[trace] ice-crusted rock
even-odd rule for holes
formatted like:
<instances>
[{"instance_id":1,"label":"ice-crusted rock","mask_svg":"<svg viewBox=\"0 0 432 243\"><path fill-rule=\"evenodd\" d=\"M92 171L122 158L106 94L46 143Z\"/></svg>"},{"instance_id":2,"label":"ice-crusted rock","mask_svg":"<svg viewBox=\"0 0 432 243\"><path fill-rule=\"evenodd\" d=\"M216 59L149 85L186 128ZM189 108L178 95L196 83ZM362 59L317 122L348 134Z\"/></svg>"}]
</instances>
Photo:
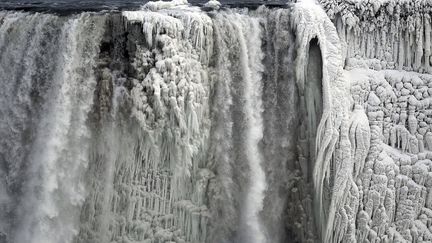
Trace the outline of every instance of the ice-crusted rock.
<instances>
[{"instance_id":1,"label":"ice-crusted rock","mask_svg":"<svg viewBox=\"0 0 432 243\"><path fill-rule=\"evenodd\" d=\"M351 70L352 84L351 92L354 98L355 103L367 108L366 112L372 129L371 146L366 161L372 158L372 163L366 162L364 171L359 174L363 181L363 201L360 205L359 211L363 209L366 213L360 214L363 219L358 218L359 227L356 234L357 240L375 239L388 240L420 241L430 237L430 232L426 225L416 219L421 216L421 211L430 206L428 202L428 194L431 185L429 181L430 161L426 158L430 154L428 144L430 124L425 119L429 109L428 99L417 94L423 93L430 78L429 74L422 74L387 70L375 71L368 68L361 68L352 61L347 68ZM367 170L373 164L372 171Z\"/></svg>"},{"instance_id":2,"label":"ice-crusted rock","mask_svg":"<svg viewBox=\"0 0 432 243\"><path fill-rule=\"evenodd\" d=\"M431 79L430 72L430 38L431 26L429 12L431 4L427 1L320 1L330 18L332 18L346 51L345 56L347 57L345 69L350 71L351 93L356 108L364 107L371 131L370 147L365 160L360 160L364 165L364 169L359 174L362 184L357 183L361 197L357 215L358 224L355 235L356 241L412 242L429 240L430 235L429 224L417 219L429 217L421 213L427 208L430 188L428 181L430 170L429 162L426 158L429 153L431 121L428 117L431 113L430 97L428 85ZM342 237L339 228L332 242L345 242L354 236ZM339 226L344 227L346 209L336 214L341 220ZM397 69L406 71L388 70Z\"/></svg>"}]
</instances>

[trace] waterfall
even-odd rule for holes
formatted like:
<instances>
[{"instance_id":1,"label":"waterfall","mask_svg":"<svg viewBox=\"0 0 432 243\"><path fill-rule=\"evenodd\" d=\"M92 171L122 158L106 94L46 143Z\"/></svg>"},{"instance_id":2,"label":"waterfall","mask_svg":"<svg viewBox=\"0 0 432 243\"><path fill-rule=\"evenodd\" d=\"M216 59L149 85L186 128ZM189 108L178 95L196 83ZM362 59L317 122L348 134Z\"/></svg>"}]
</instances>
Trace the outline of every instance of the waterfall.
<instances>
[{"instance_id":1,"label":"waterfall","mask_svg":"<svg viewBox=\"0 0 432 243\"><path fill-rule=\"evenodd\" d=\"M249 171L248 170L247 188L244 192L245 196L241 210L240 234L237 241L244 242L266 242L266 238L259 215L263 208L263 201L265 196L266 184L266 179L262 164L263 158L259 144L263 137L263 121L262 114L263 110L262 99L262 94L263 86L261 78L264 67L262 63L263 55L261 48L261 31L259 18L249 18L242 14L236 13L228 15L222 14L216 17L218 21L222 18L222 26L217 26L219 31L217 34L228 29L233 31L223 38L232 38L236 32L235 40L231 39L228 41L234 41L238 49L232 54L237 55L238 59L235 64L240 68L230 75L235 75L237 84L232 85L238 89L234 91L240 95L238 107L233 108L237 111L242 113L238 116L241 121L234 121L237 127L242 130L242 143L240 147ZM229 70L224 71L224 68L230 68L222 64L221 67L215 67L222 72L230 72ZM219 53L220 59L222 54L227 55L224 53Z\"/></svg>"},{"instance_id":2,"label":"waterfall","mask_svg":"<svg viewBox=\"0 0 432 243\"><path fill-rule=\"evenodd\" d=\"M68 0L61 4L53 0L0 2L0 243L205 243L354 242L432 242L432 112L431 1L372 1L300 0L281 3L264 2L272 7L212 0L205 4L191 4L184 0L148 2L142 6L137 2L108 0L101 6L92 1Z\"/></svg>"},{"instance_id":3,"label":"waterfall","mask_svg":"<svg viewBox=\"0 0 432 243\"><path fill-rule=\"evenodd\" d=\"M245 151L247 158L250 172L249 179L249 184L243 208L243 216L244 230L242 240L243 242L266 242L262 226L261 226L259 214L263 208L264 193L266 188L266 180L264 171L262 165L262 157L259 145L263 135L262 106L262 86L260 74L263 70L263 66L260 62L263 56L260 49L255 49L260 46L260 32L258 20L255 20L251 23L247 23L249 28L239 28L239 42L241 50L241 56L240 60L244 82L243 87L244 91L244 114L246 122L245 141ZM243 37L245 32L254 34L251 36Z\"/></svg>"},{"instance_id":4,"label":"waterfall","mask_svg":"<svg viewBox=\"0 0 432 243\"><path fill-rule=\"evenodd\" d=\"M0 36L2 97L0 110L3 121L0 127L1 143L1 205L0 234L7 242L101 242L142 241L148 239L155 241L198 242L265 242L282 241L288 237L307 238L305 231L298 235L284 232L285 209L298 220L304 220L309 203L287 204L287 198L278 192L292 189L296 179L295 168L297 113L295 109L297 97L293 76L288 66L294 62L294 40L285 41L278 31L292 35L289 25L289 10L272 10L264 8L255 11L238 9L207 13L195 7L186 7L180 2L174 5L147 5L143 10L118 13L86 13L61 16L45 13L1 12ZM300 191L289 196L294 200L304 197L308 192ZM284 166L284 170L274 172L273 165ZM273 51L281 58L273 58ZM288 54L283 46L290 47ZM265 137L267 131L274 135ZM282 90L290 90L290 96ZM269 189L269 184L278 186Z\"/></svg>"},{"instance_id":5,"label":"waterfall","mask_svg":"<svg viewBox=\"0 0 432 243\"><path fill-rule=\"evenodd\" d=\"M298 53L297 21L292 18L294 8L223 9L216 1L201 8L182 0L170 2L150 2L138 10L75 13L69 12L58 13L23 11L0 11L0 242L13 243L33 242L63 243L148 242L230 243L303 242L318 240L314 229L312 170L316 131L326 99L321 99L321 79L325 79L325 68L319 70L317 66L325 66L325 54L321 56L313 49ZM308 81L302 87L298 72L302 55L309 55L309 66L303 65Z\"/></svg>"},{"instance_id":6,"label":"waterfall","mask_svg":"<svg viewBox=\"0 0 432 243\"><path fill-rule=\"evenodd\" d=\"M97 44L100 40L103 30L101 26L104 20L102 16L95 18L86 13L66 21L50 15L11 13L4 17L2 36L2 56L1 77L4 95L2 99L2 117L10 119L2 129L2 137L12 139L2 143L3 162L9 172L6 178L6 186L12 186L16 188L9 197L16 206L7 211L10 205L6 205L6 213L15 219L5 221L12 223L13 231L11 238L15 242L50 242L71 241L77 230L78 214L86 195L82 181L88 162L88 130L86 124L87 114L91 108L96 81L92 74L94 59L98 51ZM93 32L93 36L84 35L89 31ZM32 124L35 120L40 122Z\"/></svg>"}]
</instances>

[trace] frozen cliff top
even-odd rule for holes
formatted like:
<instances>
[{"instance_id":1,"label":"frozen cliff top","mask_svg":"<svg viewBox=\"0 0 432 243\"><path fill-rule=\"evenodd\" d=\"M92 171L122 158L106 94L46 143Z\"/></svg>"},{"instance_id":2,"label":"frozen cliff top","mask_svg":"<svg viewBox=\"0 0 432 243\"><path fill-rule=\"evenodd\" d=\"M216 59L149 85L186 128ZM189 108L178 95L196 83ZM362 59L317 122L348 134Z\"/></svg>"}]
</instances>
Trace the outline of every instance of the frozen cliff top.
<instances>
[{"instance_id":1,"label":"frozen cliff top","mask_svg":"<svg viewBox=\"0 0 432 243\"><path fill-rule=\"evenodd\" d=\"M402 16L414 15L420 13L429 13L432 8L432 1L428 0L356 0L318 0L331 18L338 14L343 16L349 13L351 13L363 20L374 19L379 15L383 13L387 14L389 16Z\"/></svg>"}]
</instances>

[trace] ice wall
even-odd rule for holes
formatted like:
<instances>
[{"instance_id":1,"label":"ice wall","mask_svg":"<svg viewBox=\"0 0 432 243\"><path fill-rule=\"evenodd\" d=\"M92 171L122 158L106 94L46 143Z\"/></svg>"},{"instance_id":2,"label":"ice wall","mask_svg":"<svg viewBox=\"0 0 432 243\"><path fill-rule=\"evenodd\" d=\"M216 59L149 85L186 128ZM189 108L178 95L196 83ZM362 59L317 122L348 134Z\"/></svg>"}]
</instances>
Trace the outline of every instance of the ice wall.
<instances>
[{"instance_id":1,"label":"ice wall","mask_svg":"<svg viewBox=\"0 0 432 243\"><path fill-rule=\"evenodd\" d=\"M107 178L96 179L93 183L101 183L109 186L99 185L91 189L95 196L87 200L80 235L76 242L136 241L151 240L155 242L175 241L180 242L205 242L209 215L206 205L206 189L208 179L214 176L206 167L206 151L208 146L209 126L209 116L208 101L210 89L210 82L208 78L208 62L212 47L213 28L209 16L193 9L183 11L172 10L164 12L143 11L125 12L117 21L125 27L116 27L128 36L126 41L128 56L116 57L107 60L112 63L106 66L106 75L114 90L119 95L110 106L118 106L118 112L127 109L130 114L126 115L113 113L113 137L121 139L111 144L99 140L95 162L102 158L112 165L101 165L107 173ZM109 42L121 41L121 36L115 35L107 38ZM123 62L126 57L126 67L117 67L112 64L118 61ZM105 158L104 151L114 151L113 158ZM93 173L100 174L100 169L95 167ZM102 210L98 213L98 205L103 206ZM99 186L105 189L99 192ZM122 45L113 48L124 48Z\"/></svg>"},{"instance_id":2,"label":"ice wall","mask_svg":"<svg viewBox=\"0 0 432 243\"><path fill-rule=\"evenodd\" d=\"M371 125L371 150L366 161L364 170L359 182L361 195L360 202L359 222L363 226L357 230L357 234L361 239L374 238L378 240L397 241L427 241L430 234L425 220L429 217L423 212L428 210L428 198L429 186L427 182L428 166L430 159L430 149L424 141L430 128L428 116L429 111L428 94L424 97L415 98L414 94L417 90L426 88L431 75L389 70L378 71L349 67L352 78L352 93L356 103L366 108L369 121ZM412 87L409 94L400 92L405 86Z\"/></svg>"},{"instance_id":3,"label":"ice wall","mask_svg":"<svg viewBox=\"0 0 432 243\"><path fill-rule=\"evenodd\" d=\"M349 85L353 112L351 116L352 124L350 129L351 157L354 168L353 177L356 186L352 186L346 198L342 200L343 209L336 212L331 241L336 242L354 241L369 242L430 242L428 224L427 204L429 188L426 177L429 171L428 166L422 166L429 163L430 149L427 144L430 127L430 77L429 73L430 25L429 11L430 3L426 1L378 1L374 2L362 1L351 2L343 1L320 1L329 17L333 20L341 40L345 59L344 74ZM352 127L356 128L356 136L352 137Z\"/></svg>"},{"instance_id":4,"label":"ice wall","mask_svg":"<svg viewBox=\"0 0 432 243\"><path fill-rule=\"evenodd\" d=\"M334 231L339 229L337 214L343 209L345 199L349 194L351 187L355 187L352 176L353 167L349 137L350 117L348 86L342 68L342 58L340 41L334 26L327 17L321 7L312 1L301 1L295 5L293 12L293 20L297 35L297 41L299 46L296 63L297 81L300 91L300 96L304 93L310 97L305 90L309 82L315 82L308 74L308 55L310 51L310 44L313 39L318 39L322 59L322 78L321 82L323 93L322 102L323 110L322 117L317 129L316 146L315 152L316 159L314 163L312 178L314 193L313 205L315 224L318 230L320 239L325 242L337 241L338 233ZM359 136L354 133L354 137Z\"/></svg>"}]
</instances>

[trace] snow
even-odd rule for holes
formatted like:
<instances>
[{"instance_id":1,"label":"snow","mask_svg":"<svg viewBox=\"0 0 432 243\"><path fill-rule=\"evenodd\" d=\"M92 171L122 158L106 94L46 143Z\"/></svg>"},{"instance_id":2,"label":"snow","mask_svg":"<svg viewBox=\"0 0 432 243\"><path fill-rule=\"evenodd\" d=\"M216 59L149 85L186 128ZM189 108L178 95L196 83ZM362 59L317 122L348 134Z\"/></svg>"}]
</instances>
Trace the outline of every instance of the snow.
<instances>
[{"instance_id":1,"label":"snow","mask_svg":"<svg viewBox=\"0 0 432 243\"><path fill-rule=\"evenodd\" d=\"M203 7L214 9L212 10L216 10L220 9L221 3L219 1L215 0L211 0L209 1L203 5L205 6Z\"/></svg>"}]
</instances>

